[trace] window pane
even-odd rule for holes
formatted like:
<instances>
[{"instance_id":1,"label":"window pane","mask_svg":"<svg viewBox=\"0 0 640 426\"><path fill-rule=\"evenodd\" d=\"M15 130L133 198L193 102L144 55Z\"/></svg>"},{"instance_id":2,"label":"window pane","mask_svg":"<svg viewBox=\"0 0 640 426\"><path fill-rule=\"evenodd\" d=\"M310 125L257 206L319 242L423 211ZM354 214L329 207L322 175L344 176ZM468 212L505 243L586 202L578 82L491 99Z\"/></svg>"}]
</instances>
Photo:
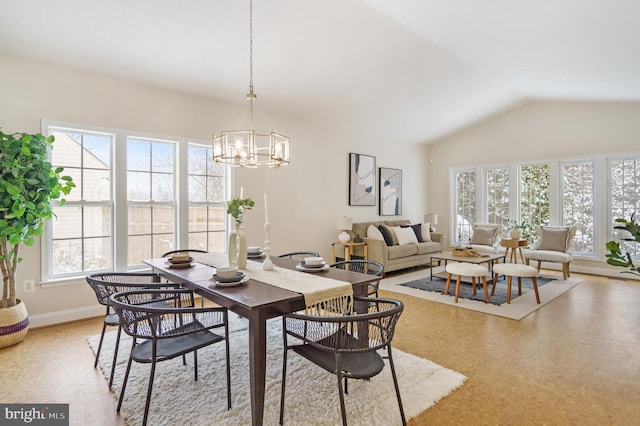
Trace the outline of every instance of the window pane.
<instances>
[{"instance_id":1,"label":"window pane","mask_svg":"<svg viewBox=\"0 0 640 426\"><path fill-rule=\"evenodd\" d=\"M54 278L58 276L84 274L91 271L112 269L112 263L112 186L111 171L113 146L115 135L105 133L49 127L49 131L56 139L52 153L52 165L65 167L63 174L71 176L76 186L66 198L67 202L64 206L54 205L54 212L57 218L51 221L50 260L50 276ZM101 201L104 205L94 205Z\"/></svg>"},{"instance_id":2,"label":"window pane","mask_svg":"<svg viewBox=\"0 0 640 426\"><path fill-rule=\"evenodd\" d=\"M578 228L574 240L574 253L579 253L585 255L594 255L594 166L592 162L574 162L563 164L561 169L562 175L562 221L564 225L571 225L576 224Z\"/></svg>"},{"instance_id":3,"label":"window pane","mask_svg":"<svg viewBox=\"0 0 640 426\"><path fill-rule=\"evenodd\" d=\"M127 196L128 200L143 201L151 200L151 187L150 174L143 172L127 172Z\"/></svg>"},{"instance_id":4,"label":"window pane","mask_svg":"<svg viewBox=\"0 0 640 426\"><path fill-rule=\"evenodd\" d=\"M145 206L136 205L128 207L128 235L134 235L147 234L151 233L152 213L151 206Z\"/></svg>"},{"instance_id":5,"label":"window pane","mask_svg":"<svg viewBox=\"0 0 640 426\"><path fill-rule=\"evenodd\" d=\"M52 241L51 259L52 265L52 275L64 275L83 271L82 266L82 241L79 237L78 239L60 240L56 240Z\"/></svg>"},{"instance_id":6,"label":"window pane","mask_svg":"<svg viewBox=\"0 0 640 426\"><path fill-rule=\"evenodd\" d=\"M128 239L128 267L143 266L142 259L147 259L152 258L152 239L150 235L144 235L140 236L130 236Z\"/></svg>"},{"instance_id":7,"label":"window pane","mask_svg":"<svg viewBox=\"0 0 640 426\"><path fill-rule=\"evenodd\" d=\"M98 237L111 236L112 231L111 216L111 208L106 206L85 206L83 210L83 222L84 238L93 237Z\"/></svg>"},{"instance_id":8,"label":"window pane","mask_svg":"<svg viewBox=\"0 0 640 426\"><path fill-rule=\"evenodd\" d=\"M614 160L610 161L609 169L610 181L610 190L609 197L611 208L610 216L609 218L610 222L612 239L619 242L622 251L630 253L636 263L640 260L640 245L636 243L623 240L630 237L626 231L613 229L615 218L622 218L630 220L632 214L639 215L640 211L640 158L634 157L626 159Z\"/></svg>"},{"instance_id":9,"label":"window pane","mask_svg":"<svg viewBox=\"0 0 640 426\"><path fill-rule=\"evenodd\" d=\"M190 175L189 178L189 200L194 202L198 202L207 201L207 176L198 176Z\"/></svg>"},{"instance_id":10,"label":"window pane","mask_svg":"<svg viewBox=\"0 0 640 426\"><path fill-rule=\"evenodd\" d=\"M458 172L456 178L456 220L455 224L456 228L455 242L461 244L465 244L470 241L471 233L471 228L476 219L476 171Z\"/></svg>"},{"instance_id":11,"label":"window pane","mask_svg":"<svg viewBox=\"0 0 640 426\"><path fill-rule=\"evenodd\" d=\"M539 224L548 225L550 216L549 205L550 164L534 164L520 166L520 201L521 209L520 220L526 221L534 225Z\"/></svg>"},{"instance_id":12,"label":"window pane","mask_svg":"<svg viewBox=\"0 0 640 426\"><path fill-rule=\"evenodd\" d=\"M169 173L173 173L175 163L174 159L175 145L171 143L154 142L151 149L153 154L152 159L152 166L151 171L156 172Z\"/></svg>"},{"instance_id":13,"label":"window pane","mask_svg":"<svg viewBox=\"0 0 640 426\"><path fill-rule=\"evenodd\" d=\"M504 229L508 224L509 218L509 168L500 168L498 169L489 169L486 174L487 208L487 223L502 224Z\"/></svg>"},{"instance_id":14,"label":"window pane","mask_svg":"<svg viewBox=\"0 0 640 426\"><path fill-rule=\"evenodd\" d=\"M106 237L102 238L89 238L85 239L84 252L84 257L86 260L84 271L88 272L106 270L110 270L112 265L110 263L112 249L110 237Z\"/></svg>"},{"instance_id":15,"label":"window pane","mask_svg":"<svg viewBox=\"0 0 640 426\"><path fill-rule=\"evenodd\" d=\"M132 139L128 139L127 146L127 169L137 171L151 171L151 145L149 142Z\"/></svg>"},{"instance_id":16,"label":"window pane","mask_svg":"<svg viewBox=\"0 0 640 426\"><path fill-rule=\"evenodd\" d=\"M153 206L152 209L152 228L151 232L154 234L161 233L173 233L174 227L174 211L173 207L169 206Z\"/></svg>"},{"instance_id":17,"label":"window pane","mask_svg":"<svg viewBox=\"0 0 640 426\"><path fill-rule=\"evenodd\" d=\"M164 174L152 173L152 188L151 199L155 201L173 201L173 175L168 174Z\"/></svg>"}]
</instances>

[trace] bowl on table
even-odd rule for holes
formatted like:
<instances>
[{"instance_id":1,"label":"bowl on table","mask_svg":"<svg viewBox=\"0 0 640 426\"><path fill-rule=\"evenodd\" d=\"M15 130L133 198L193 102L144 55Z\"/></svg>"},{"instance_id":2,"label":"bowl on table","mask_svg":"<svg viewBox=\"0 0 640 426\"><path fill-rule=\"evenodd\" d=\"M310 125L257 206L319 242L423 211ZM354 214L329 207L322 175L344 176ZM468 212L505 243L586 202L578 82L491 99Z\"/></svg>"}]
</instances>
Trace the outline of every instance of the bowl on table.
<instances>
[{"instance_id":1,"label":"bowl on table","mask_svg":"<svg viewBox=\"0 0 640 426\"><path fill-rule=\"evenodd\" d=\"M261 252L261 248L256 246L250 246L252 247L247 247L247 254L258 254Z\"/></svg>"},{"instance_id":2,"label":"bowl on table","mask_svg":"<svg viewBox=\"0 0 640 426\"><path fill-rule=\"evenodd\" d=\"M314 268L315 267L322 267L325 263L323 258L321 257L305 257L304 260L304 264L302 264L306 267Z\"/></svg>"}]
</instances>

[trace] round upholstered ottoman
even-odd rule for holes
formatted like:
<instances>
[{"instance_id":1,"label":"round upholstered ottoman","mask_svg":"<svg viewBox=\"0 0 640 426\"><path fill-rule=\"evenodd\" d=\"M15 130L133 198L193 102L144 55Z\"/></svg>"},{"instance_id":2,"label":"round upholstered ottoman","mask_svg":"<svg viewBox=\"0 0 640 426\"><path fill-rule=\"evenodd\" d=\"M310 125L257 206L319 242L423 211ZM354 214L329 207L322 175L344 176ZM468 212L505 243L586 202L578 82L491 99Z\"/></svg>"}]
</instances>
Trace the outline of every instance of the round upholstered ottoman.
<instances>
[{"instance_id":1,"label":"round upholstered ottoman","mask_svg":"<svg viewBox=\"0 0 640 426\"><path fill-rule=\"evenodd\" d=\"M525 277L532 278L533 286L535 292L537 303L540 304L540 300L537 283L537 276L538 272L536 267L522 264L500 263L502 264L495 264L493 268L494 275L491 295L495 294L495 287L499 275L505 275L507 278L508 287L507 292L507 303L510 303L511 296L512 277L518 277L518 295L522 294L521 288L522 282L522 278Z\"/></svg>"},{"instance_id":2,"label":"round upholstered ottoman","mask_svg":"<svg viewBox=\"0 0 640 426\"><path fill-rule=\"evenodd\" d=\"M489 298L486 279L486 275L488 274L488 270L485 266L462 262L456 263L447 263L445 270L448 274L447 281L444 294L448 294L450 284L452 275L457 275L455 295L455 303L458 302L461 278L463 276L471 277L472 281L473 294L476 295L476 276L481 278L484 290L486 303L490 303Z\"/></svg>"}]
</instances>

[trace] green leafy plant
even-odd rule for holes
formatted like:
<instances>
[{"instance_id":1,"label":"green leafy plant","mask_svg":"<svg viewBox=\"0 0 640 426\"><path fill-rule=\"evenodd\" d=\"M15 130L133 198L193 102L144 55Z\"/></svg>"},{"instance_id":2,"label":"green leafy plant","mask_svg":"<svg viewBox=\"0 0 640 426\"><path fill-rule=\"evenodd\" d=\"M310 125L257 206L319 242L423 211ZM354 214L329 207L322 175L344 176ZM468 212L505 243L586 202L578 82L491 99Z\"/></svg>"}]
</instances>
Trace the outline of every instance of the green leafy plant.
<instances>
[{"instance_id":1,"label":"green leafy plant","mask_svg":"<svg viewBox=\"0 0 640 426\"><path fill-rule=\"evenodd\" d=\"M514 229L521 229L522 233L522 238L530 242L532 241L535 235L535 229L533 225L527 221L523 220L519 222L515 220L509 220L507 227L506 226L506 231L510 231Z\"/></svg>"},{"instance_id":2,"label":"green leafy plant","mask_svg":"<svg viewBox=\"0 0 640 426\"><path fill-rule=\"evenodd\" d=\"M64 204L63 195L68 195L75 185L70 176L61 176L62 168L54 168L48 160L48 150L52 148L54 137L37 134L18 133L6 134L0 130L0 267L3 278L3 287L0 309L16 305L15 286L15 276L18 264L22 259L19 255L20 244L30 246L34 244L36 236L42 235L44 221L52 218L53 212L51 204L52 200L60 199L60 205Z\"/></svg>"},{"instance_id":3,"label":"green leafy plant","mask_svg":"<svg viewBox=\"0 0 640 426\"><path fill-rule=\"evenodd\" d=\"M234 197L227 202L227 214L229 214L234 218L235 222L239 225L243 223L243 216L246 210L249 210L253 208L255 204L255 202L249 198L244 198Z\"/></svg>"},{"instance_id":4,"label":"green leafy plant","mask_svg":"<svg viewBox=\"0 0 640 426\"><path fill-rule=\"evenodd\" d=\"M640 276L640 266L634 265L631 255L626 252L622 252L620 245L617 241L608 241L606 245L607 254L605 255L607 259L607 263L613 266L627 268L628 270L620 272ZM619 218L615 219L615 222L621 225L614 226L614 229L618 229L626 231L629 233L631 237L622 239L625 241L635 241L636 243L640 243L640 226L635 221L635 214L632 214L630 220Z\"/></svg>"}]
</instances>

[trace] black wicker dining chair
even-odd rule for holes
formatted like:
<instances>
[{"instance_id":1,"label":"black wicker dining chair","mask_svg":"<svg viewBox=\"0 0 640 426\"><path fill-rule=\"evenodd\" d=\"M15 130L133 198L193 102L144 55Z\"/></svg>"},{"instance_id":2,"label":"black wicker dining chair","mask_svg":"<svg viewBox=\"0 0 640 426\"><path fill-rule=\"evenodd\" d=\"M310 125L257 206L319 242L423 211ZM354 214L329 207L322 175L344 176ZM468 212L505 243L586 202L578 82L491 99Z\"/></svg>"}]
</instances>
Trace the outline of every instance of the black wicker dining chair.
<instances>
[{"instance_id":1,"label":"black wicker dining chair","mask_svg":"<svg viewBox=\"0 0 640 426\"><path fill-rule=\"evenodd\" d=\"M396 392L402 424L406 424L391 348L391 344L397 322L404 308L402 302L393 299L362 297L354 297L353 313L345 315L310 315L302 313L292 313L283 316L283 329L284 349L281 388L280 415L279 424L283 424L286 381L287 353L291 350L337 377L338 388L343 425L347 425L344 396L347 391L347 379L368 379L374 377L384 369L385 363L382 355L377 352L381 349L386 349ZM344 390L342 383L344 377Z\"/></svg>"},{"instance_id":2,"label":"black wicker dining chair","mask_svg":"<svg viewBox=\"0 0 640 426\"><path fill-rule=\"evenodd\" d=\"M225 341L227 400L227 408L231 409L231 394L228 313L225 307L194 307L194 293L187 289L149 290L122 291L110 296L110 302L117 313L125 333L133 337L133 342L118 402L117 413L121 410L128 379L133 361L151 364L143 421L143 425L147 425L155 372L156 363L192 353L194 358L194 380L198 381L197 351L212 344ZM216 334L212 329L224 328L224 334ZM158 302L166 302L165 307L158 307Z\"/></svg>"},{"instance_id":3,"label":"black wicker dining chair","mask_svg":"<svg viewBox=\"0 0 640 426\"><path fill-rule=\"evenodd\" d=\"M331 264L330 267L341 269L346 269L352 271L383 277L384 275L384 267L381 263L371 260L350 260L346 261L342 261ZM379 297L378 293L380 280L368 284L368 295L370 296Z\"/></svg>"},{"instance_id":4,"label":"black wicker dining chair","mask_svg":"<svg viewBox=\"0 0 640 426\"><path fill-rule=\"evenodd\" d=\"M109 300L110 296L118 292L129 290L134 290L144 288L180 288L178 284L162 282L162 278L159 274L153 273L120 273L110 272L108 273L96 273L86 277L87 282L96 295L98 303L106 307L106 313L103 321L103 325L99 342L95 357L94 368L97 367L107 327L114 326L118 328L115 344L109 381L109 388L113 383L121 333L120 321L117 314L113 312Z\"/></svg>"},{"instance_id":5,"label":"black wicker dining chair","mask_svg":"<svg viewBox=\"0 0 640 426\"><path fill-rule=\"evenodd\" d=\"M297 259L303 260L306 257L319 257L319 253L312 251L293 251L295 252L291 252L279 255L278 257L282 258Z\"/></svg>"}]
</instances>

